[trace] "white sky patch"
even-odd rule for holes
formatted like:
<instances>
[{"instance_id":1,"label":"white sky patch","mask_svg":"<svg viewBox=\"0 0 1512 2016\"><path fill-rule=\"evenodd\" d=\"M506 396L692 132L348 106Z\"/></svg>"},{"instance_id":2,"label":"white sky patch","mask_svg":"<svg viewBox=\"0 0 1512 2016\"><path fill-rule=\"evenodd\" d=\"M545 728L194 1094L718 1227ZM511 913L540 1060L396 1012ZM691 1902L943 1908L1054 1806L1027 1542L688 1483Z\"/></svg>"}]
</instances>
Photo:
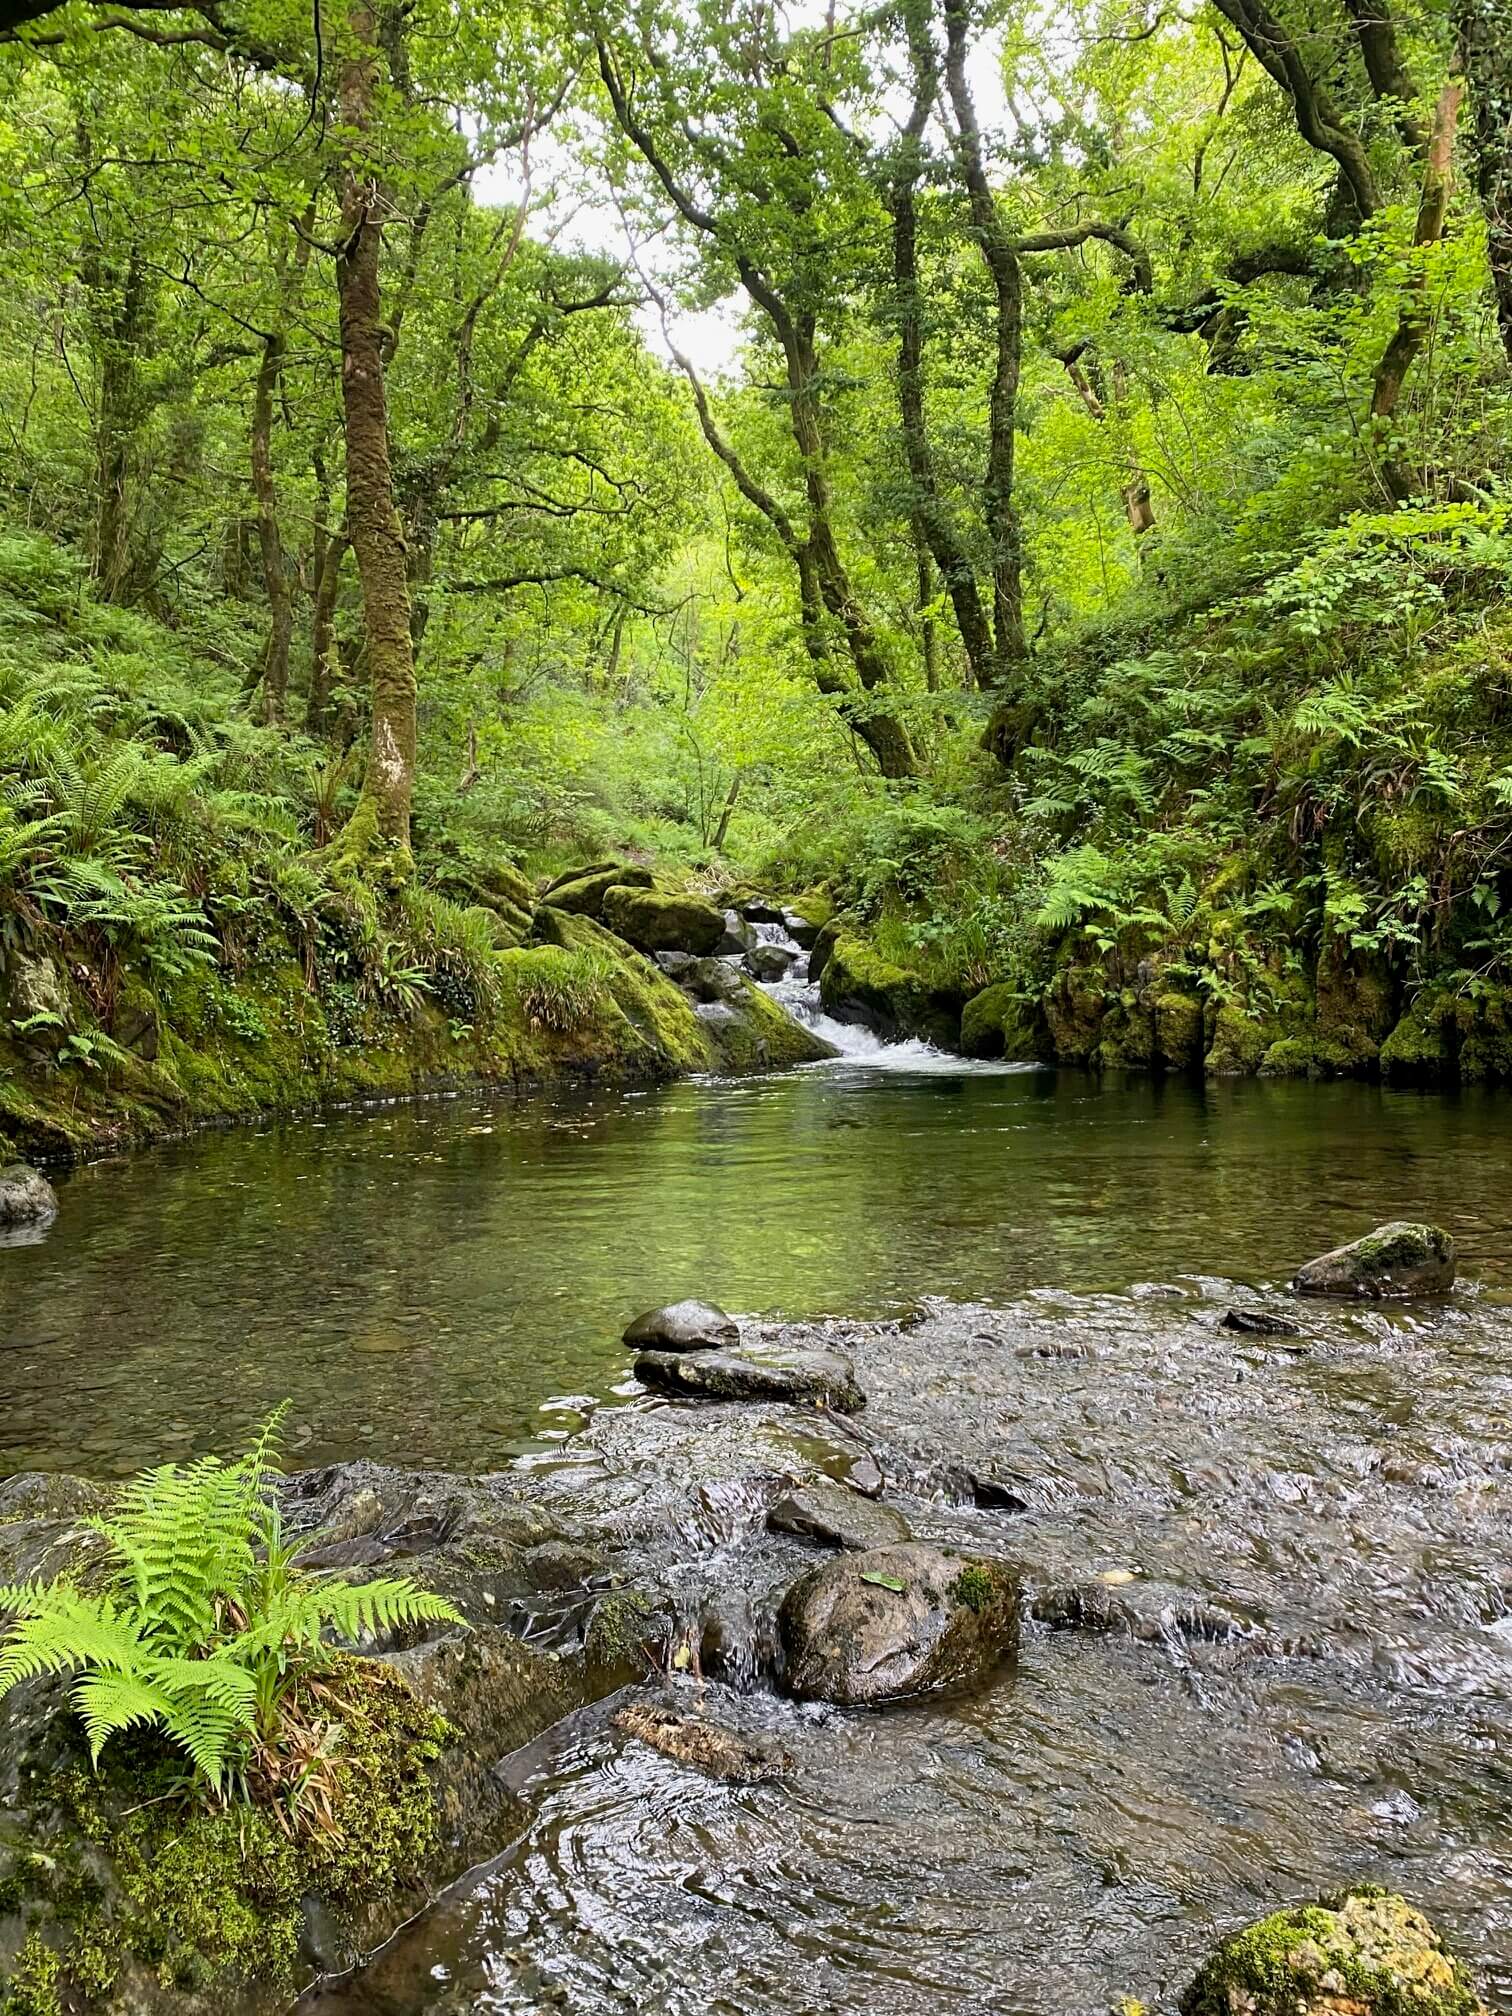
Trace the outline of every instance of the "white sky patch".
<instances>
[{"instance_id":1,"label":"white sky patch","mask_svg":"<svg viewBox=\"0 0 1512 2016\"><path fill-rule=\"evenodd\" d=\"M616 260L626 256L626 238L620 213L607 194L586 194L568 148L547 133L534 144L531 175L533 195L543 206L532 215L532 236L557 230L556 244L564 251L588 252ZM701 376L713 378L735 371L749 305L739 289L709 309L677 312L671 322L674 340ZM990 160L1014 125L1003 84L1000 37L995 34L977 40L968 52L967 73ZM483 168L474 179L474 195L479 202L503 207L519 204L522 185L518 159L513 158ZM640 263L653 282L675 288L675 254L663 240L639 249ZM667 356L658 310L648 302L635 317L651 349ZM820 25L824 18L826 0L801 0L788 10L797 25ZM887 111L899 122L906 116L907 105L900 92Z\"/></svg>"}]
</instances>

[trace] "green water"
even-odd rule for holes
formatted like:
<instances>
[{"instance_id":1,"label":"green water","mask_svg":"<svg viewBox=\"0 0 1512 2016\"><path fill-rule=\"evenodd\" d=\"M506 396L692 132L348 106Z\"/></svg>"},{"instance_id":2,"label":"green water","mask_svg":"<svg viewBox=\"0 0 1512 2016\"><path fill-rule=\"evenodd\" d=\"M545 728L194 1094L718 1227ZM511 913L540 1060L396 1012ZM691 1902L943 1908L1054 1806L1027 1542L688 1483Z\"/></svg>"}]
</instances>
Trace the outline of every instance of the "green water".
<instances>
[{"instance_id":1,"label":"green water","mask_svg":"<svg viewBox=\"0 0 1512 2016\"><path fill-rule=\"evenodd\" d=\"M280 1398L292 1396L294 1461L370 1453L469 1468L497 1466L577 1425L584 1404L623 1390L627 1363L617 1340L628 1317L647 1304L698 1292L738 1312L887 1314L924 1294L1000 1301L1034 1287L1112 1288L1194 1274L1279 1282L1307 1255L1395 1214L1434 1217L1456 1234L1464 1270L1494 1292L1512 1290L1506 1221L1512 1100L1504 1095L1427 1096L1352 1085L1155 1082L1030 1071L897 1073L834 1066L778 1077L557 1100L432 1102L211 1136L80 1170L61 1186L62 1211L44 1240L0 1249L0 1470L59 1467L112 1475L156 1456L228 1444Z\"/></svg>"}]
</instances>

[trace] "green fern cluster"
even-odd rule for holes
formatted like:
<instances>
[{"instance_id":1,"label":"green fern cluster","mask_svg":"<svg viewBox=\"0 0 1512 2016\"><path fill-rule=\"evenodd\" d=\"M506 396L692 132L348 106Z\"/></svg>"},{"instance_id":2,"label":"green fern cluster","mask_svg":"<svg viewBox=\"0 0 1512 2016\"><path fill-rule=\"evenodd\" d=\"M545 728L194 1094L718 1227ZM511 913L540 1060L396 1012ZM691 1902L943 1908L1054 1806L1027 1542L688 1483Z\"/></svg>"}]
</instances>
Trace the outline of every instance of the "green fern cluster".
<instances>
[{"instance_id":1,"label":"green fern cluster","mask_svg":"<svg viewBox=\"0 0 1512 2016\"><path fill-rule=\"evenodd\" d=\"M196 1774L217 1795L238 1778L254 1744L277 1749L283 1715L299 1679L331 1665L330 1644L404 1624L463 1621L451 1605L399 1577L357 1583L300 1569L297 1558L305 1543L286 1541L273 1485L279 1410L246 1455L232 1463L213 1456L147 1471L123 1489L110 1513L88 1522L107 1544L107 1577L0 1586L0 1611L16 1620L0 1648L0 1697L19 1682L49 1673L77 1672L73 1696L96 1762L109 1737L136 1726L155 1726L190 1759Z\"/></svg>"}]
</instances>

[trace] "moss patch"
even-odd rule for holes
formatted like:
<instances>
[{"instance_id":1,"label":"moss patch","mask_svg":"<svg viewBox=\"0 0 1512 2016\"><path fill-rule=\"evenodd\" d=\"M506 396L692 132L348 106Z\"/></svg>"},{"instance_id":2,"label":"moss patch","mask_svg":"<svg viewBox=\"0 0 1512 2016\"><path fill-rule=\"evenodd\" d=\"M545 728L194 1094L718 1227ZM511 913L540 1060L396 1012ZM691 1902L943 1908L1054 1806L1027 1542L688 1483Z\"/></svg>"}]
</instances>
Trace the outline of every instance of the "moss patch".
<instances>
[{"instance_id":1,"label":"moss patch","mask_svg":"<svg viewBox=\"0 0 1512 2016\"><path fill-rule=\"evenodd\" d=\"M1197 1976L1180 2002L1181 2016L1309 2016L1346 2011L1352 2016L1480 2016L1482 2006L1468 1972L1450 1956L1431 1922L1400 1897L1369 1887L1272 1914L1226 1940Z\"/></svg>"}]
</instances>

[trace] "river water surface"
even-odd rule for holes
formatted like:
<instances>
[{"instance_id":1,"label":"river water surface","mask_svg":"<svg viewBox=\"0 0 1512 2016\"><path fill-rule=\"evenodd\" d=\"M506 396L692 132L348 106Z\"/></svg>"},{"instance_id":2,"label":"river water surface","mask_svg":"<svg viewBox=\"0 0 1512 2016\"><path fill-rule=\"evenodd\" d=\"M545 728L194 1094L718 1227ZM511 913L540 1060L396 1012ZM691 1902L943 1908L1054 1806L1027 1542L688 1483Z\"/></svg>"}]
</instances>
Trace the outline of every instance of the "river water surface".
<instances>
[{"instance_id":1,"label":"river water surface","mask_svg":"<svg viewBox=\"0 0 1512 2016\"><path fill-rule=\"evenodd\" d=\"M886 1318L935 1297L922 1329L830 1329L857 1354L868 1435L916 1433L1020 1480L1028 1510L1011 1518L900 1496L918 1533L1011 1552L1032 1588L1111 1574L1129 1599L1128 1627L1097 1633L1030 1623L1019 1662L979 1694L870 1715L801 1708L759 1691L728 1708L778 1732L799 1763L791 1783L740 1789L707 1782L624 1738L601 1703L506 1765L521 1802L519 1839L333 1999L341 2016L567 2011L583 2016L1106 2016L1126 1994L1167 2010L1216 1936L1263 1910L1343 1881L1382 1880L1433 1910L1482 1969L1494 2008L1512 2009L1512 1266L1507 1210L1512 1101L1485 1093L1436 1098L1351 1085L1198 1084L966 1068L907 1051L767 1078L519 1102L471 1097L206 1137L74 1173L46 1238L0 1250L0 1469L78 1469L104 1476L235 1440L279 1398L293 1396L294 1462L367 1454L473 1470L527 1464L547 1498L606 1477L648 1520L680 1492L706 1506L694 1412L637 1398L617 1335L637 1308L693 1292L765 1318ZM1218 1326L1225 1305L1276 1290L1300 1260L1393 1214L1431 1217L1453 1230L1465 1279L1453 1299L1407 1311L1305 1309L1300 1340L1239 1337ZM735 1582L763 1601L793 1565L760 1530L690 1524L680 1571L691 1594Z\"/></svg>"}]
</instances>

